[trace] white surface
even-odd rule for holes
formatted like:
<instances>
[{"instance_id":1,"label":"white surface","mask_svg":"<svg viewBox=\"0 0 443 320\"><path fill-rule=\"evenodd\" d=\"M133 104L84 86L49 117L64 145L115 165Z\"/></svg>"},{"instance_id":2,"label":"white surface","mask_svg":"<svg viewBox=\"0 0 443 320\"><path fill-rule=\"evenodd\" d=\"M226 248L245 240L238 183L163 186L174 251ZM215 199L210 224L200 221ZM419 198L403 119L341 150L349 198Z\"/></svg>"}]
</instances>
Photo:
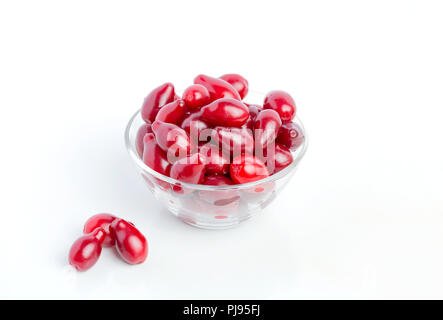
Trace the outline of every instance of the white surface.
<instances>
[{"instance_id":1,"label":"white surface","mask_svg":"<svg viewBox=\"0 0 443 320\"><path fill-rule=\"evenodd\" d=\"M1 167L0 298L443 298L443 149L443 61L443 9L440 1L225 1L224 5L210 1L120 1L1 1L0 6L0 45ZM215 232L195 229L182 223L159 206L136 173L123 145L123 132L128 119L153 87L170 80L182 91L199 72L215 76L230 72L244 74L256 90L282 89L293 93L310 138L310 146L297 174L277 200L261 215L235 229ZM67 253L72 242L81 234L83 221L96 212L111 212L134 221L150 240L149 260L141 266L130 267L115 257L113 250L105 250L96 266L86 273L76 273L67 264Z\"/></svg>"}]
</instances>

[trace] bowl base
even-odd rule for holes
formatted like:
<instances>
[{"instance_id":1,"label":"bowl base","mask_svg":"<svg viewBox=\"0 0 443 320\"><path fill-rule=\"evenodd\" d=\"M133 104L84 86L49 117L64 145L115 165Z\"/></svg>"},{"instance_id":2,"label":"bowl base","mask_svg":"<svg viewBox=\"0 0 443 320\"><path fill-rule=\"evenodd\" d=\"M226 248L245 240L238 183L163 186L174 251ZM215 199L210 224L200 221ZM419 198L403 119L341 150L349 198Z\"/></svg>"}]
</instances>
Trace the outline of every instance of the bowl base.
<instances>
[{"instance_id":1,"label":"bowl base","mask_svg":"<svg viewBox=\"0 0 443 320\"><path fill-rule=\"evenodd\" d=\"M227 221L223 223L211 223L213 224L208 223L196 222L192 221L189 219L180 218L180 220L186 224L200 229L211 230L224 230L233 228L237 226L243 221L244 221L250 218L248 216L248 218L241 221L237 220L238 221Z\"/></svg>"},{"instance_id":2,"label":"bowl base","mask_svg":"<svg viewBox=\"0 0 443 320\"><path fill-rule=\"evenodd\" d=\"M211 230L222 230L232 228L249 219L260 212L270 204L276 197L276 192L273 191L264 195L247 194L244 198L248 197L249 202L240 203L234 210L230 211L229 208L218 207L218 206L209 207L207 211L199 211L197 212L184 206L176 205L180 203L176 201L169 201L167 207L168 211L185 223L197 228ZM253 198L258 196L258 199ZM191 197L191 203L193 200Z\"/></svg>"}]
</instances>

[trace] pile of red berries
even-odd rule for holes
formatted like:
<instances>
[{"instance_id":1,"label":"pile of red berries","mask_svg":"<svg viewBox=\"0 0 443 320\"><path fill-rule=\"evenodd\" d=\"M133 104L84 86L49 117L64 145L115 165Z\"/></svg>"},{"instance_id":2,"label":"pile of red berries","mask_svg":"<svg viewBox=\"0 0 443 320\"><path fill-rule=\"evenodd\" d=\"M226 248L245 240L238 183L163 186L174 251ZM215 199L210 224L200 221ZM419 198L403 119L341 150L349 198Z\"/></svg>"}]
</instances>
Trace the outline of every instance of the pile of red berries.
<instances>
[{"instance_id":1,"label":"pile of red berries","mask_svg":"<svg viewBox=\"0 0 443 320\"><path fill-rule=\"evenodd\" d=\"M132 223L108 214L97 214L88 219L84 226L84 235L76 240L71 247L69 254L69 263L79 271L85 271L92 267L97 261L100 256L103 247L111 247L115 246L120 257L129 264L139 264L145 261L148 253L148 245L146 239L143 235Z\"/></svg>"},{"instance_id":2,"label":"pile of red berries","mask_svg":"<svg viewBox=\"0 0 443 320\"><path fill-rule=\"evenodd\" d=\"M136 140L137 150L144 163L154 170L164 175L187 183L213 185L228 185L248 183L265 178L282 170L293 162L291 151L295 151L303 142L304 138L301 128L293 121L296 111L295 102L289 94L283 91L271 91L266 95L263 105L248 104L242 101L248 92L248 80L237 74L226 74L217 79L203 74L196 77L193 84L185 90L182 97L177 96L172 83L166 83L153 90L145 99L142 107L141 114L145 124L139 129Z\"/></svg>"}]
</instances>

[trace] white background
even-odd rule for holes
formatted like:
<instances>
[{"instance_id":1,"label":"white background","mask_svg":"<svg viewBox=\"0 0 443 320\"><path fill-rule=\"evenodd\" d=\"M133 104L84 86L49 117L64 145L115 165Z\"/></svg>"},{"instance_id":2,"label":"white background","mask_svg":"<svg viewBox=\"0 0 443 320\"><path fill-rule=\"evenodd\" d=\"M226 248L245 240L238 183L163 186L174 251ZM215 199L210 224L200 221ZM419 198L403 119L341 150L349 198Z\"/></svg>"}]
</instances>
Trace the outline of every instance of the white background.
<instances>
[{"instance_id":1,"label":"white background","mask_svg":"<svg viewBox=\"0 0 443 320\"><path fill-rule=\"evenodd\" d=\"M440 1L270 1L0 1L0 131L1 147L0 186L0 298L340 298L443 298L443 9ZM310 147L297 173L274 203L260 215L234 229L223 231L199 230L181 223L156 202L137 174L124 148L123 131L130 116L139 108L145 95L157 85L170 80L182 91L199 72L215 76L232 72L243 74L255 90L283 89L293 94L310 137ZM147 236L151 248L147 262L138 266L125 265L111 250L104 250L100 261L87 273L77 273L66 263L70 244L80 235L84 221L97 212L111 212L134 221Z\"/></svg>"}]
</instances>

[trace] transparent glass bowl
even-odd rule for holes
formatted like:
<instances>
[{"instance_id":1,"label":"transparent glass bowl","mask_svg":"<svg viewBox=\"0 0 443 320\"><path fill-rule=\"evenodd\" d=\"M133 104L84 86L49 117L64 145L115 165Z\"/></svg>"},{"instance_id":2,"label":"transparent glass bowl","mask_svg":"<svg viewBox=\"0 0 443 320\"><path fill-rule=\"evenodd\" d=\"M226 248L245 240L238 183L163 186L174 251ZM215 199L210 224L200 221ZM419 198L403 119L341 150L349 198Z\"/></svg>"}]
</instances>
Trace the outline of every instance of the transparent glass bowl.
<instances>
[{"instance_id":1,"label":"transparent glass bowl","mask_svg":"<svg viewBox=\"0 0 443 320\"><path fill-rule=\"evenodd\" d=\"M131 118L125 132L125 143L130 156L134 162L139 173L154 196L167 207L170 212L187 224L206 229L224 229L232 227L246 220L266 207L275 199L294 174L307 148L307 138L305 130L300 120L296 117L293 121L299 125L305 137L303 142L293 154L294 161L287 167L281 171L265 179L246 184L227 186L211 186L185 183L160 174L146 165L137 153L135 141L138 129L144 123L139 109ZM181 192L174 191L179 189Z\"/></svg>"}]
</instances>

